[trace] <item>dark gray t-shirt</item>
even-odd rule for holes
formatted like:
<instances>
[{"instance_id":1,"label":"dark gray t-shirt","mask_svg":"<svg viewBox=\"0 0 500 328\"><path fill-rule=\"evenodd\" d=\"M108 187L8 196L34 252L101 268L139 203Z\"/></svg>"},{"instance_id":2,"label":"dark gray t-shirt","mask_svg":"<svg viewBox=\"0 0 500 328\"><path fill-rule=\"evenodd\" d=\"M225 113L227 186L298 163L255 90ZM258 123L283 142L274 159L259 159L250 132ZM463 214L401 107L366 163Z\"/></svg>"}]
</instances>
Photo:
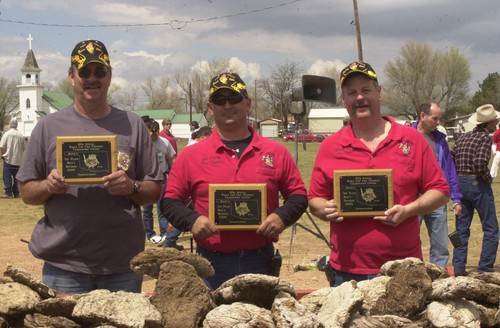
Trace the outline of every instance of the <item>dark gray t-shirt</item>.
<instances>
[{"instance_id":1,"label":"dark gray t-shirt","mask_svg":"<svg viewBox=\"0 0 500 328\"><path fill-rule=\"evenodd\" d=\"M59 268L69 271L96 274L110 274L130 271L130 259L144 250L145 236L140 207L127 196L110 196L101 184L86 185L72 184L66 194L51 196L44 205L45 216L36 224L28 247L34 255ZM17 176L18 181L42 180L46 178L52 169L56 168L56 136L90 136L117 135L117 145L119 168L125 170L130 178L140 180L152 180L161 181L164 177L159 169L149 134L143 122L137 115L113 108L110 114L103 119L93 120L82 117L71 106L61 111L44 117L37 124L31 135L26 153Z\"/></svg>"}]
</instances>

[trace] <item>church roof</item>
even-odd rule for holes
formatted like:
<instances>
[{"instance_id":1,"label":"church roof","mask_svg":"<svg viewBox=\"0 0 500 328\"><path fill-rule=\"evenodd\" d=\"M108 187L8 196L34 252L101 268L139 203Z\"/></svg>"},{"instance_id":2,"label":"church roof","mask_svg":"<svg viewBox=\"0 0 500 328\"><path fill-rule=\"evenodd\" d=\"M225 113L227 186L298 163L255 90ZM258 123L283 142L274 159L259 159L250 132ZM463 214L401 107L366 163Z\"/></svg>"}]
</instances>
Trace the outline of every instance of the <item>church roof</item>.
<instances>
[{"instance_id":1,"label":"church roof","mask_svg":"<svg viewBox=\"0 0 500 328\"><path fill-rule=\"evenodd\" d=\"M42 98L48 102L51 106L58 110L61 110L69 106L73 103L73 99L71 99L68 95L63 92L57 91L44 91Z\"/></svg>"},{"instance_id":2,"label":"church roof","mask_svg":"<svg viewBox=\"0 0 500 328\"><path fill-rule=\"evenodd\" d=\"M27 54L25 60L23 67L21 68L21 72L40 72L42 71L39 67L36 60L34 53L32 49L30 49Z\"/></svg>"}]
</instances>

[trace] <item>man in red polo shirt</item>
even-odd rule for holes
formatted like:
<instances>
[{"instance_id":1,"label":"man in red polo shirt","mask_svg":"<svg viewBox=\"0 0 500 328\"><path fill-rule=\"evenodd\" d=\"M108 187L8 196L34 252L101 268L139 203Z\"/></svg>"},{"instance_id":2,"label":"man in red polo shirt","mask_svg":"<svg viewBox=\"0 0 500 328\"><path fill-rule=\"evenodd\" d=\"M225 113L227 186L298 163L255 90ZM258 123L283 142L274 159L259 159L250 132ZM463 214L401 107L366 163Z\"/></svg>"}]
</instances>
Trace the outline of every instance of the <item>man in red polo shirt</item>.
<instances>
[{"instance_id":1,"label":"man in red polo shirt","mask_svg":"<svg viewBox=\"0 0 500 328\"><path fill-rule=\"evenodd\" d=\"M178 152L176 140L176 137L172 134L171 130L172 126L172 121L169 119L164 119L162 122L163 129L162 130L159 134L159 136L164 138L168 140L174 149L175 153L177 154Z\"/></svg>"},{"instance_id":2,"label":"man in red polo shirt","mask_svg":"<svg viewBox=\"0 0 500 328\"><path fill-rule=\"evenodd\" d=\"M215 269L215 275L206 279L207 286L215 290L225 281L239 274L248 273L271 274L271 263L274 253L273 242L277 241L280 233L299 219L307 207L306 190L298 169L289 151L282 145L258 135L255 130L247 125L247 117L251 108L251 102L245 84L236 73L222 73L212 79L209 93L208 110L214 116L215 126L211 136L183 150L176 160L172 168L162 204L162 211L169 221L179 229L192 232L197 244L197 252L207 258ZM249 231L218 230L217 226L209 220L209 184L235 184L233 183L266 184L267 193L267 216L257 230ZM183 202L191 196L194 209L186 208ZM280 193L284 199L283 206L279 205Z\"/></svg>"},{"instance_id":3,"label":"man in red polo shirt","mask_svg":"<svg viewBox=\"0 0 500 328\"><path fill-rule=\"evenodd\" d=\"M319 148L312 174L309 192L309 205L312 213L317 217L330 222L330 240L332 247L329 264L333 270L334 281L330 281L332 286L337 286L346 281L370 279L380 272L380 267L387 261L411 257L422 258L419 221L418 215L430 212L448 201L449 187L441 169L428 143L417 130L396 123L391 117L381 116L380 106L381 88L377 81L377 75L369 64L361 62L355 62L344 68L341 73L340 80L342 91L342 99L351 119L351 124L324 140ZM393 179L393 195L394 207L383 210L383 215L375 216L344 217L339 216L338 207L340 195L334 195L333 175L335 170L355 170L392 169Z\"/></svg>"}]
</instances>

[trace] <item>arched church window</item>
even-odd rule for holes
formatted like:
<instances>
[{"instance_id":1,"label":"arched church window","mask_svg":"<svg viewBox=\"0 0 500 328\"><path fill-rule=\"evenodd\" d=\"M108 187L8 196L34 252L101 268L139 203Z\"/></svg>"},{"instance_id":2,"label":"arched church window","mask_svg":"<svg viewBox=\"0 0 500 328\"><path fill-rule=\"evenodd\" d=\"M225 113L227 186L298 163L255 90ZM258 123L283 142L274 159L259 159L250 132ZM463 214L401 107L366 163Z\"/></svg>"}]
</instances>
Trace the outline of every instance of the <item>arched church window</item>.
<instances>
[{"instance_id":1,"label":"arched church window","mask_svg":"<svg viewBox=\"0 0 500 328\"><path fill-rule=\"evenodd\" d=\"M31 83L31 74L26 74L26 83L29 84Z\"/></svg>"},{"instance_id":2,"label":"arched church window","mask_svg":"<svg viewBox=\"0 0 500 328\"><path fill-rule=\"evenodd\" d=\"M27 99L26 102L26 109L30 109L31 108L31 104L30 99Z\"/></svg>"}]
</instances>

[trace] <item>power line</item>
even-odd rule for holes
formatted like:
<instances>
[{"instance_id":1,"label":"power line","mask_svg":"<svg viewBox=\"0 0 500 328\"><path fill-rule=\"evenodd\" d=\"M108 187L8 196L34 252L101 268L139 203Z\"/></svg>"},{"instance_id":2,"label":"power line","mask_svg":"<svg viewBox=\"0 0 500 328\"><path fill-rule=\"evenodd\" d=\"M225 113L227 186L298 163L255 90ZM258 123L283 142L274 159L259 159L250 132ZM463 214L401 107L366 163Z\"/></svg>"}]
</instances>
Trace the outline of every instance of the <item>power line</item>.
<instances>
[{"instance_id":1,"label":"power line","mask_svg":"<svg viewBox=\"0 0 500 328\"><path fill-rule=\"evenodd\" d=\"M189 24L203 22L219 20L224 19L253 14L270 10L277 8L287 6L301 1L303 0L292 0L287 2L278 4L273 6L269 6L258 9L226 15L207 18L187 20L171 20L170 22L156 23L147 23L125 24L93 24L89 25L77 24L68 24L46 23L32 22L15 20L5 19L0 19L0 22L16 24L50 27L79 28L101 28L124 27L139 27L162 26L169 26L174 30L178 30L184 28Z\"/></svg>"}]
</instances>

